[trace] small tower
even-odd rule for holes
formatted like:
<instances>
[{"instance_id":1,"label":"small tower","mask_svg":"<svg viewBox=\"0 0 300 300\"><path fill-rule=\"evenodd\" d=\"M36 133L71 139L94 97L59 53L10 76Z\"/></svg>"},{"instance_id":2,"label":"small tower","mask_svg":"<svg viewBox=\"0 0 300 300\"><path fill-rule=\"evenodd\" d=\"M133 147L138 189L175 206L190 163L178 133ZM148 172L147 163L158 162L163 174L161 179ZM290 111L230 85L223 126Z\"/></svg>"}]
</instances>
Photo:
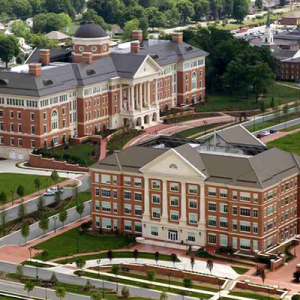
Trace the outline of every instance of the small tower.
<instances>
[{"instance_id":1,"label":"small tower","mask_svg":"<svg viewBox=\"0 0 300 300\"><path fill-rule=\"evenodd\" d=\"M270 10L268 9L267 17L267 21L265 31L262 37L263 41L264 44L270 48L273 48L274 44L274 39L270 24Z\"/></svg>"}]
</instances>

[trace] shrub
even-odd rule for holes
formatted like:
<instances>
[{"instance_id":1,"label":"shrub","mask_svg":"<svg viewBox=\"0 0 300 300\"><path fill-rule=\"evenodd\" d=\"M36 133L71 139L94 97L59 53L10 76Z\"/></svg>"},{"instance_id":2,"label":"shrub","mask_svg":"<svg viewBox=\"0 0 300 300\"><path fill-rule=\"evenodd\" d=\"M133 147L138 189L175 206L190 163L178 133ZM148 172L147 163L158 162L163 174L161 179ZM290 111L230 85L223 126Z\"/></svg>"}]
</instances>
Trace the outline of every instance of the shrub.
<instances>
[{"instance_id":1,"label":"shrub","mask_svg":"<svg viewBox=\"0 0 300 300\"><path fill-rule=\"evenodd\" d=\"M130 297L130 293L128 288L125 287L123 288L121 293L123 298L126 299L128 299Z\"/></svg>"}]
</instances>

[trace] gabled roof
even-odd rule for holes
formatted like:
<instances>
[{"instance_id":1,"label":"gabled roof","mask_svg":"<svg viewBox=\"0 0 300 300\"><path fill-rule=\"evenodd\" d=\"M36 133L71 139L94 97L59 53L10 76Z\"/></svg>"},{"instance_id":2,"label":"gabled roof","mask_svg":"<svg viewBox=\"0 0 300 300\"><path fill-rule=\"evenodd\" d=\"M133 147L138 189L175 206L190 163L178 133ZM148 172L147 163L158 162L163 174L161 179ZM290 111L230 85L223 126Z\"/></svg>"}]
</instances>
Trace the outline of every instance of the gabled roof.
<instances>
[{"instance_id":1,"label":"gabled roof","mask_svg":"<svg viewBox=\"0 0 300 300\"><path fill-rule=\"evenodd\" d=\"M61 32L57 31L52 31L45 35L46 38L52 40L62 40L70 38L71 37Z\"/></svg>"},{"instance_id":2,"label":"gabled roof","mask_svg":"<svg viewBox=\"0 0 300 300\"><path fill-rule=\"evenodd\" d=\"M285 15L282 17L283 19L286 18L300 18L300 12L291 12L293 13L289 13Z\"/></svg>"},{"instance_id":3,"label":"gabled roof","mask_svg":"<svg viewBox=\"0 0 300 300\"><path fill-rule=\"evenodd\" d=\"M63 62L68 61L71 55L72 50L60 49L50 49L50 62ZM25 63L28 64L32 63L36 63L40 62L40 57L39 50L40 52L41 48L35 48L31 54L28 58Z\"/></svg>"}]
</instances>

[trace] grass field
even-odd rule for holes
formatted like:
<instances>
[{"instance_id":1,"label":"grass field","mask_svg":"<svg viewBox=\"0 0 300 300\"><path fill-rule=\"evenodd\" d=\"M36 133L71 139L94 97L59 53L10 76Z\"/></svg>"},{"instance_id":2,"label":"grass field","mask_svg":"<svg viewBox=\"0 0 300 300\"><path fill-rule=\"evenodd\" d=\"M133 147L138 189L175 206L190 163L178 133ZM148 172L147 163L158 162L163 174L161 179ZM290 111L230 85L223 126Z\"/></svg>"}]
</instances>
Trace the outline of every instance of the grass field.
<instances>
[{"instance_id":1,"label":"grass field","mask_svg":"<svg viewBox=\"0 0 300 300\"><path fill-rule=\"evenodd\" d=\"M299 155L300 155L300 149L299 144L300 136L300 132L298 132L293 134L287 135L285 136L275 140L268 143L267 146L272 147L276 147L288 152L293 152Z\"/></svg>"},{"instance_id":2,"label":"grass field","mask_svg":"<svg viewBox=\"0 0 300 300\"><path fill-rule=\"evenodd\" d=\"M297 125L290 126L280 130L278 131L285 132L289 132L300 128L300 124L295 124Z\"/></svg>"},{"instance_id":3,"label":"grass field","mask_svg":"<svg viewBox=\"0 0 300 300\"><path fill-rule=\"evenodd\" d=\"M119 251L113 251L113 258L133 258L133 252L127 251L123 251L117 252ZM107 258L107 253L101 253L97 254L84 256L81 257L85 260L93 260ZM154 254L155 253L140 252L138 258L149 259L155 259ZM160 254L159 261L171 261L171 256L167 255ZM78 258L73 258L71 259L58 261L58 263L62 263L62 264L75 262ZM178 260L177 258L177 262L180 262L179 258Z\"/></svg>"},{"instance_id":4,"label":"grass field","mask_svg":"<svg viewBox=\"0 0 300 300\"><path fill-rule=\"evenodd\" d=\"M255 95L249 95L249 99L241 98L237 100L236 95L216 94L208 94L207 104L203 105L196 105L196 111L201 112L219 111L242 110L250 110L259 109L260 105L256 102ZM266 108L270 107L270 103L273 96L274 97L275 103L279 104L279 101L282 104L293 101L299 99L299 90L275 84L270 90L268 94L263 97L262 99L265 103Z\"/></svg>"},{"instance_id":5,"label":"grass field","mask_svg":"<svg viewBox=\"0 0 300 300\"><path fill-rule=\"evenodd\" d=\"M232 266L231 267L232 269L236 271L236 273L240 274L241 275L247 272L248 270L249 272L249 269L240 267Z\"/></svg>"},{"instance_id":6,"label":"grass field","mask_svg":"<svg viewBox=\"0 0 300 300\"><path fill-rule=\"evenodd\" d=\"M37 192L37 189L34 182L37 177L40 181L40 185L41 183L40 189L43 189L55 184L52 180L50 176L26 175L26 174L4 173L0 175L0 192L4 192L6 194L7 198L7 202L11 201L12 197L11 190L15 191L13 199L15 200L16 199L20 197L16 194L16 190L20 184L23 186L25 190L25 196ZM60 178L59 181L60 182L64 181L65 179Z\"/></svg>"},{"instance_id":7,"label":"grass field","mask_svg":"<svg viewBox=\"0 0 300 300\"><path fill-rule=\"evenodd\" d=\"M75 228L51 239L35 246L36 250L37 249L43 250L48 252L47 260L49 260L61 257L70 256L77 253L85 253L95 252L104 250L108 250L119 249L124 247L131 242L131 238L124 236L118 236L117 238L114 236L104 236L98 237L79 232L79 228ZM41 260L41 254L35 257ZM77 251L77 244L78 246L78 252Z\"/></svg>"},{"instance_id":8,"label":"grass field","mask_svg":"<svg viewBox=\"0 0 300 300\"><path fill-rule=\"evenodd\" d=\"M275 300L280 298L269 297L269 295L262 295L257 293L253 293L242 291L234 291L229 294L229 298L231 296L236 296L248 298L252 299L263 300Z\"/></svg>"}]
</instances>

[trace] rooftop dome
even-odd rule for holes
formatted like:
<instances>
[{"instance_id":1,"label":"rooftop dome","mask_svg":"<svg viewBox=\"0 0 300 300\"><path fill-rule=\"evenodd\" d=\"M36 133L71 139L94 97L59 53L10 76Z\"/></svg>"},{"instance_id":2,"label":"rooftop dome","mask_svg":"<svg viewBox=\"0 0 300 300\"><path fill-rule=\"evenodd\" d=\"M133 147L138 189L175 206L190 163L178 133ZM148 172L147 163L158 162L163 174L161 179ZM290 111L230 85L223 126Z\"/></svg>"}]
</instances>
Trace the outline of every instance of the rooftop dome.
<instances>
[{"instance_id":1,"label":"rooftop dome","mask_svg":"<svg viewBox=\"0 0 300 300\"><path fill-rule=\"evenodd\" d=\"M107 35L104 29L100 26L91 22L87 22L79 27L76 31L74 35L74 37L79 38L97 38L106 37Z\"/></svg>"}]
</instances>

